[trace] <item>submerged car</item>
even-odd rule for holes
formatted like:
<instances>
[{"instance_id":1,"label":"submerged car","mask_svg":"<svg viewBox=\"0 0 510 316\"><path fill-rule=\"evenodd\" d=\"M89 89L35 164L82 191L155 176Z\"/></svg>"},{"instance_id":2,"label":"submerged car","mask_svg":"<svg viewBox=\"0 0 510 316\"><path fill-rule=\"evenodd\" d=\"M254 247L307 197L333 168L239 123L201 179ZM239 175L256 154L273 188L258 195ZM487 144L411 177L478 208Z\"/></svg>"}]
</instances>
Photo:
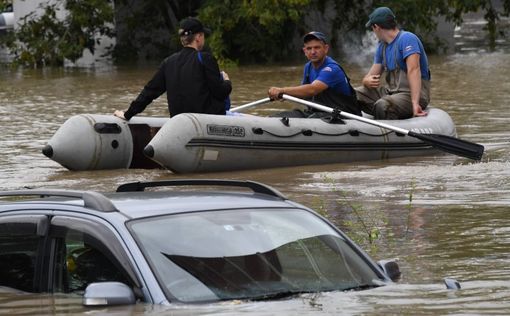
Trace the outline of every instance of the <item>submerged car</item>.
<instances>
[{"instance_id":1,"label":"submerged car","mask_svg":"<svg viewBox=\"0 0 510 316\"><path fill-rule=\"evenodd\" d=\"M72 293L82 295L84 306L132 304L138 301L155 304L196 303L230 300L257 300L276 299L305 293L370 289L390 283L399 277L398 265L393 261L374 262L339 229L311 209L289 200L274 188L253 181L213 180L198 179L127 183L118 187L117 192L103 194L91 191L49 190L27 190L0 192L0 286L33 293Z\"/></svg>"}]
</instances>

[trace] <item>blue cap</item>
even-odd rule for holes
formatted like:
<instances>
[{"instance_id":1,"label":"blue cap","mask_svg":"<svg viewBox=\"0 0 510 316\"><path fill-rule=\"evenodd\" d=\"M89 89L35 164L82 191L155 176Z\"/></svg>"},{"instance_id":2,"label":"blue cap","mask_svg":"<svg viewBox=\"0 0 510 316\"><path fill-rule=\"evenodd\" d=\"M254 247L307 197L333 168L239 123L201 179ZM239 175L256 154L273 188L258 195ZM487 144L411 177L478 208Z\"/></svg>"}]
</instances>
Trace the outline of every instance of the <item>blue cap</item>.
<instances>
[{"instance_id":1,"label":"blue cap","mask_svg":"<svg viewBox=\"0 0 510 316\"><path fill-rule=\"evenodd\" d=\"M316 39L321 41L326 44L327 44L327 39L326 35L321 32L314 31L307 33L303 38L303 42L305 43L311 40Z\"/></svg>"},{"instance_id":2,"label":"blue cap","mask_svg":"<svg viewBox=\"0 0 510 316\"><path fill-rule=\"evenodd\" d=\"M377 7L369 16L369 21L364 25L368 28L370 28L373 24L386 25L390 22L394 21L396 17L392 10L387 7Z\"/></svg>"}]
</instances>

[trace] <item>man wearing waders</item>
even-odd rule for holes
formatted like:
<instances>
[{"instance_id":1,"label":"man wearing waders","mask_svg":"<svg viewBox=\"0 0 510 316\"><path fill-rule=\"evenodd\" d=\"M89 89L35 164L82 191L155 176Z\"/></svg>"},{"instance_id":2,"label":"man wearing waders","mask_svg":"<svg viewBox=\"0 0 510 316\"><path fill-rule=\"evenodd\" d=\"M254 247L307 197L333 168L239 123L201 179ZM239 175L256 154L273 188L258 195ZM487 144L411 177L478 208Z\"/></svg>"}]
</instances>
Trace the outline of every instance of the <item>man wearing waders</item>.
<instances>
[{"instance_id":1,"label":"man wearing waders","mask_svg":"<svg viewBox=\"0 0 510 316\"><path fill-rule=\"evenodd\" d=\"M375 119L404 119L416 116L424 116L428 114L423 110L429 105L430 79L430 74L427 57L421 42L415 34L401 30L397 27L394 13L388 7L379 7L370 14L366 27L371 29L380 41L375 54L374 63L362 81L363 86L356 88L358 102L364 112L373 115Z\"/></svg>"}]
</instances>

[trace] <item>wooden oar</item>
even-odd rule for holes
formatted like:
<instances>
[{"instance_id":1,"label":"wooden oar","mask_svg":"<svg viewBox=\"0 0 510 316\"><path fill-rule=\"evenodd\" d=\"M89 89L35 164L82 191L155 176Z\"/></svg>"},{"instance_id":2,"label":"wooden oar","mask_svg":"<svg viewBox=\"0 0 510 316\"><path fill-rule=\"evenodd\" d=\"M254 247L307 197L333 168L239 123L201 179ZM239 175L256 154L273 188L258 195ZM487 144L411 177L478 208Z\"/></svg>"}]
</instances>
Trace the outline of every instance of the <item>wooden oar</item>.
<instances>
[{"instance_id":1,"label":"wooden oar","mask_svg":"<svg viewBox=\"0 0 510 316\"><path fill-rule=\"evenodd\" d=\"M255 101L244 105L235 107L230 110L232 112L239 112L252 107L273 101L268 97L266 97L266 98Z\"/></svg>"},{"instance_id":2,"label":"wooden oar","mask_svg":"<svg viewBox=\"0 0 510 316\"><path fill-rule=\"evenodd\" d=\"M396 127L379 121L373 120L342 111L338 111L338 114L344 117L360 121L369 124L380 127L413 137L417 138L434 147L443 151L475 160L481 160L484 150L484 146L479 144L440 134L423 134ZM305 100L284 94L283 93L282 98L309 106L316 109L324 112L333 113L334 109L329 107Z\"/></svg>"}]
</instances>

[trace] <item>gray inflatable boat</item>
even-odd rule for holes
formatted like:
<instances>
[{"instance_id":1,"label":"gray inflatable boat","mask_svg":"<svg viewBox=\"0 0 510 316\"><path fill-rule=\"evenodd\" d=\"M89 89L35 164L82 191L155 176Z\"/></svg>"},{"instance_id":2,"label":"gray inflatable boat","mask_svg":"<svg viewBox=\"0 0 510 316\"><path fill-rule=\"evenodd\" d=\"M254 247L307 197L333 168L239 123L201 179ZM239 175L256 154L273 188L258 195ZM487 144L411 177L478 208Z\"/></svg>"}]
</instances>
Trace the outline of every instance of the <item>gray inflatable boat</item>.
<instances>
[{"instance_id":1,"label":"gray inflatable boat","mask_svg":"<svg viewBox=\"0 0 510 316\"><path fill-rule=\"evenodd\" d=\"M156 161L164 167L176 173L186 173L237 170L316 164L325 164L387 159L397 157L428 155L439 152L436 149L416 138L354 120L347 119L335 122L320 119L298 118L282 118L247 116L223 116L187 113L175 116L166 122L144 150L145 155ZM430 108L428 116L401 120L383 121L388 124L422 134L438 134L456 137L455 125L447 113L437 108Z\"/></svg>"},{"instance_id":2,"label":"gray inflatable boat","mask_svg":"<svg viewBox=\"0 0 510 316\"><path fill-rule=\"evenodd\" d=\"M387 159L397 157L430 155L440 152L419 139L355 120L331 121L320 119L261 117L248 115L236 116L224 116L186 113L178 115L170 119L138 116L126 121L111 115L84 114L71 117L61 126L43 149L43 154L70 170L84 170L134 168L166 168L176 173L206 172L266 168L301 165L337 163ZM430 108L427 116L404 120L382 121L393 126L424 134L438 134L456 137L455 125L447 113L437 108Z\"/></svg>"}]
</instances>

